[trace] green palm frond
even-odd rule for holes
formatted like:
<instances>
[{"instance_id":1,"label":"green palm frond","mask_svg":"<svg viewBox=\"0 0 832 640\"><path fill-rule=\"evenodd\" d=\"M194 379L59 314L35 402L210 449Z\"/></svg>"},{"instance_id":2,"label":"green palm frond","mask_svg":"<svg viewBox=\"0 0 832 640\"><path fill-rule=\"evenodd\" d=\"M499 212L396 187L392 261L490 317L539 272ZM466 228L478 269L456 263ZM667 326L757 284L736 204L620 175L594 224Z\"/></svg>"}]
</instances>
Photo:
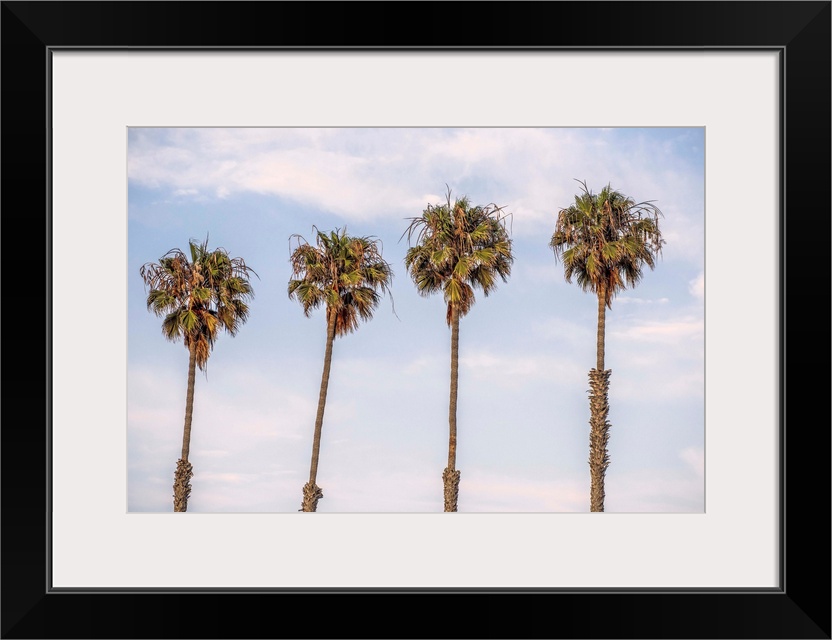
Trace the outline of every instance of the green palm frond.
<instances>
[{"instance_id":1,"label":"green palm frond","mask_svg":"<svg viewBox=\"0 0 832 640\"><path fill-rule=\"evenodd\" d=\"M658 221L663 215L659 208L650 201L638 202L607 185L597 194L590 191L585 182L579 181L582 187L573 204L559 211L555 229L549 242L556 259L562 260L566 282L572 282L574 278L583 290L597 293L603 290L606 304L610 308L614 296L622 289L635 286L642 278L644 265L653 269L664 245Z\"/></svg>"},{"instance_id":2,"label":"green palm frond","mask_svg":"<svg viewBox=\"0 0 832 640\"><path fill-rule=\"evenodd\" d=\"M299 302L308 317L315 308L324 305L335 318L336 335L340 336L355 331L361 322L370 320L381 299L381 293L390 293L390 283L393 275L390 265L382 258L380 242L372 237L352 237L345 228L326 232L315 229L316 244L311 244L299 235L291 236L298 242L291 254L292 277L288 284L288 295Z\"/></svg>"},{"instance_id":3,"label":"green palm frond","mask_svg":"<svg viewBox=\"0 0 832 640\"><path fill-rule=\"evenodd\" d=\"M162 333L168 340L175 341L182 339L186 347L194 347L198 366L204 370L213 345L220 331L235 335L241 325L245 323L249 315L248 301L255 295L249 279L252 274L257 276L256 272L245 264L242 258L230 257L224 248L209 250L207 237L204 242L189 241L189 254L177 248L172 249L157 261L144 264L139 271L148 291L147 309L162 318Z\"/></svg>"},{"instance_id":4,"label":"green palm frond","mask_svg":"<svg viewBox=\"0 0 832 640\"><path fill-rule=\"evenodd\" d=\"M456 307L461 317L468 313L475 301L474 289L480 289L486 297L494 290L498 277L505 283L510 275L513 260L512 247L505 224L506 215L501 207L491 204L484 206L473 206L467 196L451 200L451 191L448 189L445 203L427 205L421 216L412 218L401 238L407 237L410 247L405 254L405 265L420 295L427 296L441 291L447 306L447 318L450 325L452 307Z\"/></svg>"}]
</instances>

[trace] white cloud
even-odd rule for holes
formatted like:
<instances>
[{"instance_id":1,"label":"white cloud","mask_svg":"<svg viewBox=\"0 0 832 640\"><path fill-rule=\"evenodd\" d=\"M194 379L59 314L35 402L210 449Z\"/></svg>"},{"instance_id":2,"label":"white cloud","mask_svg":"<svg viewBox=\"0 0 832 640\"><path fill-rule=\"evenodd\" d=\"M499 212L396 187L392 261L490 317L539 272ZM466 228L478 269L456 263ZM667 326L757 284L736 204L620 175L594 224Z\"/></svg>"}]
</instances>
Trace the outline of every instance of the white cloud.
<instances>
[{"instance_id":1,"label":"white cloud","mask_svg":"<svg viewBox=\"0 0 832 640\"><path fill-rule=\"evenodd\" d=\"M605 482L605 510L610 512L627 513L698 513L704 511L704 482L701 476L688 469L681 470L669 469L650 469L617 473L611 466Z\"/></svg>"},{"instance_id":2,"label":"white cloud","mask_svg":"<svg viewBox=\"0 0 832 640\"><path fill-rule=\"evenodd\" d=\"M147 129L131 138L127 175L136 184L167 189L179 194L215 193L218 198L245 191L274 195L360 221L389 216L417 215L429 203L445 201L444 183L448 183L455 195L468 195L484 204L491 201L512 213L513 235L534 237L551 233L559 207L568 206L580 188L573 178L587 179L591 185L614 181L616 185L647 192L667 204L665 227L671 254L700 259L702 228L690 221L697 212L688 213L691 199L686 175L670 171L663 182L652 177L663 156L655 149L643 153L638 162L609 150L606 135L587 143L592 137L567 129L495 128L392 130L384 129L277 129L187 129L159 134Z\"/></svg>"},{"instance_id":3,"label":"white cloud","mask_svg":"<svg viewBox=\"0 0 832 640\"><path fill-rule=\"evenodd\" d=\"M226 450L218 450L198 449L193 450L195 454L202 458L224 458L229 456L231 454Z\"/></svg>"},{"instance_id":4,"label":"white cloud","mask_svg":"<svg viewBox=\"0 0 832 640\"><path fill-rule=\"evenodd\" d=\"M704 478L705 464L704 450L700 447L689 447L680 452L679 456L693 471L698 478Z\"/></svg>"},{"instance_id":5,"label":"white cloud","mask_svg":"<svg viewBox=\"0 0 832 640\"><path fill-rule=\"evenodd\" d=\"M404 372L409 375L421 373L426 370L435 369L439 367L440 360L438 357L418 356L405 365L403 369ZM447 367L446 358L441 358L441 365Z\"/></svg>"},{"instance_id":6,"label":"white cloud","mask_svg":"<svg viewBox=\"0 0 832 640\"><path fill-rule=\"evenodd\" d=\"M682 319L659 322L646 322L609 332L615 339L640 341L644 342L677 344L681 341L704 340L704 320L691 318L687 319Z\"/></svg>"},{"instance_id":7,"label":"white cloud","mask_svg":"<svg viewBox=\"0 0 832 640\"><path fill-rule=\"evenodd\" d=\"M564 283L570 286L575 286L565 282L562 269L553 259L550 265L534 264L520 264L517 269L513 269L513 275L516 271L519 278L538 284L544 283L549 284L557 284Z\"/></svg>"},{"instance_id":8,"label":"white cloud","mask_svg":"<svg viewBox=\"0 0 832 640\"><path fill-rule=\"evenodd\" d=\"M490 474L481 470L471 471L462 471L460 483L459 512L505 513L514 512L524 512L567 513L588 511L588 486L575 480L539 480L502 474Z\"/></svg>"},{"instance_id":9,"label":"white cloud","mask_svg":"<svg viewBox=\"0 0 832 640\"><path fill-rule=\"evenodd\" d=\"M705 285L704 272L698 275L694 280L690 281L689 286L689 291L692 296L699 300L704 300L705 290Z\"/></svg>"},{"instance_id":10,"label":"white cloud","mask_svg":"<svg viewBox=\"0 0 832 640\"><path fill-rule=\"evenodd\" d=\"M669 302L669 298L660 298L655 300L622 295L617 297L616 298L616 304L622 304L649 305L656 304L663 305Z\"/></svg>"},{"instance_id":11,"label":"white cloud","mask_svg":"<svg viewBox=\"0 0 832 640\"><path fill-rule=\"evenodd\" d=\"M690 363L695 361L694 356L690 355L687 349L661 354L652 353L639 356L637 351L622 351L615 355L607 355L606 366L613 370L613 392L620 397L633 401L641 398L648 403L666 403L689 399L691 400L704 398L705 385L704 380L704 368Z\"/></svg>"},{"instance_id":12,"label":"white cloud","mask_svg":"<svg viewBox=\"0 0 832 640\"><path fill-rule=\"evenodd\" d=\"M466 354L459 357L460 365L475 379L492 379L498 374L502 385L515 387L545 379L548 383L557 382L569 382L585 374L585 368L564 357L554 357L523 355L509 353L496 355L493 351L469 349Z\"/></svg>"}]
</instances>

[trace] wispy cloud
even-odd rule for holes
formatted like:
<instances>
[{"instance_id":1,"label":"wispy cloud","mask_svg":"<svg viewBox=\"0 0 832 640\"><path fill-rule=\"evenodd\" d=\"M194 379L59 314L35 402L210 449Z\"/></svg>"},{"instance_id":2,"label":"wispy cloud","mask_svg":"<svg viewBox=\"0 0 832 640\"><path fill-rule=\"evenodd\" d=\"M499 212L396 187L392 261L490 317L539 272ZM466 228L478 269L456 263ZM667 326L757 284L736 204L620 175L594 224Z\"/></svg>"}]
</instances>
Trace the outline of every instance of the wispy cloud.
<instances>
[{"instance_id":1,"label":"wispy cloud","mask_svg":"<svg viewBox=\"0 0 832 640\"><path fill-rule=\"evenodd\" d=\"M460 491L464 491L464 498L461 502L460 511L500 513L519 512L532 513L536 512L565 513L588 511L587 487L576 480L565 480L549 479L536 481L520 476L509 476L502 474L490 474L482 469L464 473L464 481L461 481Z\"/></svg>"},{"instance_id":2,"label":"wispy cloud","mask_svg":"<svg viewBox=\"0 0 832 640\"><path fill-rule=\"evenodd\" d=\"M475 379L489 380L498 375L502 384L508 386L520 386L532 381L546 380L550 382L570 381L583 377L585 367L564 357L553 357L529 355L519 355L515 353L500 354L486 349L471 349L466 355L460 356L460 366Z\"/></svg>"},{"instance_id":3,"label":"wispy cloud","mask_svg":"<svg viewBox=\"0 0 832 640\"><path fill-rule=\"evenodd\" d=\"M692 296L698 300L704 300L705 294L705 282L704 273L700 273L694 280L690 281L689 286L689 291Z\"/></svg>"},{"instance_id":4,"label":"wispy cloud","mask_svg":"<svg viewBox=\"0 0 832 640\"><path fill-rule=\"evenodd\" d=\"M642 341L640 342L669 343L673 344L694 339L704 340L704 321L700 319L688 319L683 318L661 322L646 322L622 328L611 332L613 339Z\"/></svg>"},{"instance_id":5,"label":"wispy cloud","mask_svg":"<svg viewBox=\"0 0 832 640\"><path fill-rule=\"evenodd\" d=\"M605 508L612 512L649 513L696 512L704 511L704 483L702 476L689 469L680 470L650 469L617 473L611 466L607 476Z\"/></svg>"},{"instance_id":6,"label":"wispy cloud","mask_svg":"<svg viewBox=\"0 0 832 640\"><path fill-rule=\"evenodd\" d=\"M700 447L688 447L681 451L679 455L680 457L691 469L699 478L704 478L705 468L705 461L704 450Z\"/></svg>"},{"instance_id":7,"label":"wispy cloud","mask_svg":"<svg viewBox=\"0 0 832 640\"><path fill-rule=\"evenodd\" d=\"M692 239L701 235L694 222L700 202L693 202L681 185L685 179L678 170L668 174L666 181L655 181L642 167L660 168L662 153L644 154L639 163L608 150L609 141L600 136L588 145L588 135L567 129L485 128L453 129L413 129L410 136L397 129L254 129L132 130L127 173L133 184L166 190L177 195L199 197L213 193L219 199L246 192L278 196L308 207L318 207L353 220L370 220L392 215L398 217L416 214L427 204L444 200L446 183L459 195L479 184L476 200L491 201L512 213L513 232L518 237L549 233L559 208L570 204L580 187L572 178L586 179L601 186L614 177L619 189L634 184L650 184L652 192L633 196L657 198L674 211L665 223L673 254L699 257L701 242ZM326 146L321 143L337 137L339 143Z\"/></svg>"}]
</instances>

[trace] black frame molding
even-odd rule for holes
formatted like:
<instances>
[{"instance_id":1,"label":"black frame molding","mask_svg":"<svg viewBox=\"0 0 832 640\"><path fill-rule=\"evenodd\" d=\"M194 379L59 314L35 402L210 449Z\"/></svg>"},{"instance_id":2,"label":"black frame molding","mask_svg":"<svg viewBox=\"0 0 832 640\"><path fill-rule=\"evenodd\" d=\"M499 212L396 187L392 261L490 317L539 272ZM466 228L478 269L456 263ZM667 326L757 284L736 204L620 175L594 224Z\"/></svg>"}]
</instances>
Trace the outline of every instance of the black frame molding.
<instances>
[{"instance_id":1,"label":"black frame molding","mask_svg":"<svg viewBox=\"0 0 832 640\"><path fill-rule=\"evenodd\" d=\"M830 451L829 360L830 190L831 1L814 1L428 2L76 2L3 1L0 16L2 111L2 296L6 311L2 331L7 347L2 361L3 399L0 577L2 589L2 638L170 638L346 637L661 638L828 638L832 636L830 550ZM764 49L780 52L783 89L781 97L780 396L782 588L770 590L567 590L268 590L192 590L176 592L149 589L74 591L48 588L51 360L51 244L49 76L51 51L67 48L90 49L408 49L523 50L534 49L707 50ZM349 595L352 615L343 618L331 598ZM820 368L808 356L824 353ZM738 269L753 270L744 257Z\"/></svg>"}]
</instances>

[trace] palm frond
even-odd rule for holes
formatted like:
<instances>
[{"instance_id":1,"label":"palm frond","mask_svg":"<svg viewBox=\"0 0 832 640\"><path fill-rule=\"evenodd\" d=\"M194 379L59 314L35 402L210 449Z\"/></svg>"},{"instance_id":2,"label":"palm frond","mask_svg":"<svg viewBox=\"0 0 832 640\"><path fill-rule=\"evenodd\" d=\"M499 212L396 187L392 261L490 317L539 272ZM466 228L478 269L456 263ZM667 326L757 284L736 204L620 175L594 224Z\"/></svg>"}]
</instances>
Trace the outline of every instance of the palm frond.
<instances>
[{"instance_id":1,"label":"palm frond","mask_svg":"<svg viewBox=\"0 0 832 640\"><path fill-rule=\"evenodd\" d=\"M441 291L447 306L446 317L450 325L452 307L457 309L461 317L468 313L475 301L474 289L481 289L486 295L493 290L498 275L505 283L510 275L513 256L503 208L492 203L484 206L473 206L466 195L452 200L451 189L447 188L446 203L428 204L419 217L411 218L402 238L406 235L410 246L405 255L405 265L419 293L425 297Z\"/></svg>"},{"instance_id":2,"label":"palm frond","mask_svg":"<svg viewBox=\"0 0 832 640\"><path fill-rule=\"evenodd\" d=\"M303 308L305 315L309 316L312 310L324 304L335 319L336 335L343 335L356 330L360 322L370 320L381 299L381 293L390 293L390 284L393 274L390 265L383 259L380 242L375 238L367 236L348 236L346 228L325 232L315 228L315 245L311 244L297 234L291 237L298 243L289 258L293 278L289 280L288 291L289 297L297 300Z\"/></svg>"},{"instance_id":3,"label":"palm frond","mask_svg":"<svg viewBox=\"0 0 832 640\"><path fill-rule=\"evenodd\" d=\"M608 307L617 292L629 286L633 287L642 279L644 265L653 269L664 244L657 220L664 215L653 201L638 202L606 184L597 195L588 189L585 181L577 180L581 185L581 192L575 196L574 204L559 210L554 231L548 244L557 259L563 262L565 280L571 283L574 277L583 290L595 292L603 291Z\"/></svg>"},{"instance_id":4,"label":"palm frond","mask_svg":"<svg viewBox=\"0 0 832 640\"><path fill-rule=\"evenodd\" d=\"M148 291L147 302L148 310L163 318L162 333L168 340L176 341L182 338L186 347L194 347L199 367L203 370L218 333L223 329L233 336L249 316L248 301L255 295L249 280L251 275L258 277L255 271L246 265L242 258L231 258L223 248L209 250L207 236L205 242L189 241L189 254L177 248L171 249L157 261L144 264L140 269L140 274Z\"/></svg>"}]
</instances>

